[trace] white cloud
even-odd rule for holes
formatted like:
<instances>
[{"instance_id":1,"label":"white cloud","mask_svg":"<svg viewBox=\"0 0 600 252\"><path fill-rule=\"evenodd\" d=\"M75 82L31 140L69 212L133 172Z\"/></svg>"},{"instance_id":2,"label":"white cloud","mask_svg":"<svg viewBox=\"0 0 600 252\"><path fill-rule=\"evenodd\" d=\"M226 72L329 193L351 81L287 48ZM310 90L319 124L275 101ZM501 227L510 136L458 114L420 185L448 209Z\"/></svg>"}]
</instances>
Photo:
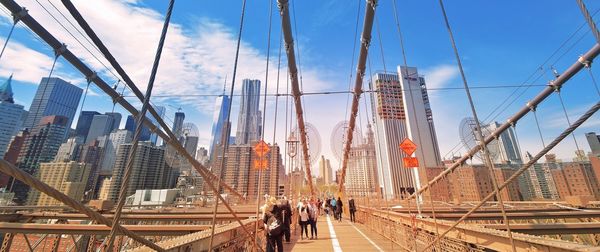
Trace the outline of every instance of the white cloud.
<instances>
[{"instance_id":1,"label":"white cloud","mask_svg":"<svg viewBox=\"0 0 600 252\"><path fill-rule=\"evenodd\" d=\"M12 74L14 80L32 83L38 83L42 77L48 76L53 61L52 57L31 49L13 40L9 42L0 62L0 76L8 76ZM5 38L1 38L0 44L4 45ZM58 66L56 67L60 67L60 62L57 62Z\"/></svg>"},{"instance_id":2,"label":"white cloud","mask_svg":"<svg viewBox=\"0 0 600 252\"><path fill-rule=\"evenodd\" d=\"M444 64L440 65L430 68L425 69L421 72L425 75L427 87L431 89L441 88L447 86L452 80L458 76L459 72L455 65Z\"/></svg>"}]
</instances>

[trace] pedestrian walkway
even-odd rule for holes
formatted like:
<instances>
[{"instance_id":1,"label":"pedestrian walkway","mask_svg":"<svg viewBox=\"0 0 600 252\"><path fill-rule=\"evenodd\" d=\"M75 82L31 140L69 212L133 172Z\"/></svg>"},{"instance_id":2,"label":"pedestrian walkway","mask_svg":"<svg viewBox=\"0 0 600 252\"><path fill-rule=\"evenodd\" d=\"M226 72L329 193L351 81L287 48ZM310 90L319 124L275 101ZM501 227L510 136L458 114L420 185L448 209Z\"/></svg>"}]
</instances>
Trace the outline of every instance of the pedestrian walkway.
<instances>
[{"instance_id":1,"label":"pedestrian walkway","mask_svg":"<svg viewBox=\"0 0 600 252\"><path fill-rule=\"evenodd\" d=\"M370 229L358 223L354 224L347 220L341 222L337 221L332 218L322 216L318 220L317 228L318 230L318 239L314 240L300 238L300 228L298 225L296 231L292 230L292 238L290 244L284 243L284 251L305 251L322 252L359 251L393 251L391 242L378 234L369 230ZM395 247L396 251L399 248ZM310 227L309 234L310 236Z\"/></svg>"}]
</instances>

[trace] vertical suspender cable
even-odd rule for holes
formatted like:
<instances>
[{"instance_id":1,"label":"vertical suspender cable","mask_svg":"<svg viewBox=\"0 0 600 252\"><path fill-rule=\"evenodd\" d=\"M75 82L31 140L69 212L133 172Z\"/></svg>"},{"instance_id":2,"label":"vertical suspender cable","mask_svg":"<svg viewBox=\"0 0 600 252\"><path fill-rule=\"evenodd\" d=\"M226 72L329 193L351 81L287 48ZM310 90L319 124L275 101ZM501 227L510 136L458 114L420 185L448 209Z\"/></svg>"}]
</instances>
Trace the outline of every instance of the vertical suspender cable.
<instances>
[{"instance_id":1,"label":"vertical suspender cable","mask_svg":"<svg viewBox=\"0 0 600 252\"><path fill-rule=\"evenodd\" d=\"M125 200L131 174L132 169L136 155L136 151L139 144L139 140L143 125L143 121L147 112L154 83L159 65L162 52L168 29L174 4L174 0L170 0L162 30L161 35L154 60L143 104L141 110L136 119L136 128L127 160L120 191L113 222L118 225L122 210ZM109 236L109 241L107 245L108 249L112 251L115 237L117 235L116 225L112 226Z\"/></svg>"},{"instance_id":2,"label":"vertical suspender cable","mask_svg":"<svg viewBox=\"0 0 600 252\"><path fill-rule=\"evenodd\" d=\"M230 125L231 110L233 99L233 95L237 73L239 54L244 21L245 12L246 6L246 0L242 0L242 7L236 49L234 64L229 103L226 121L225 122ZM221 183L223 171L225 168L225 158L229 145L229 141L225 140L222 146L222 156L221 163L217 180L217 189L214 194L220 194L221 188ZM215 205L213 211L212 224L210 240L209 245L209 252L213 252L213 246L217 212L219 200L218 201L215 196ZM256 242L253 238L253 242L256 248ZM262 247L257 247L262 251L263 251Z\"/></svg>"},{"instance_id":3,"label":"vertical suspender cable","mask_svg":"<svg viewBox=\"0 0 600 252\"><path fill-rule=\"evenodd\" d=\"M0 52L0 59L1 59L9 41L11 38L15 27L21 18L22 17L25 15L27 15L27 10L23 8L20 13L14 14L13 15L13 23L10 30L8 35Z\"/></svg>"},{"instance_id":4,"label":"vertical suspender cable","mask_svg":"<svg viewBox=\"0 0 600 252\"><path fill-rule=\"evenodd\" d=\"M512 235L509 221L507 217L502 197L502 195L498 193L498 186L495 174L494 166L493 162L490 157L481 128L481 126L477 114L474 103L472 99L466 77L454 38L446 12L444 7L443 0L439 0L439 2L445 23L449 36L460 73L463 81L464 87L474 119L476 124L477 136L487 164L493 186L496 192L496 196L499 202L500 207L502 214L504 222L505 223L512 248L512 251L516 251L516 249Z\"/></svg>"},{"instance_id":5,"label":"vertical suspender cable","mask_svg":"<svg viewBox=\"0 0 600 252\"><path fill-rule=\"evenodd\" d=\"M399 37L404 66L404 73L406 77L406 81L410 83L411 79L409 76L407 58L405 48L403 35L402 34L397 11L396 0L393 0L393 10L396 23L397 30ZM430 205L433 217L435 228L436 234L439 235L438 223L437 220L436 213L431 190L429 190ZM416 121L417 117L412 87L408 84L408 91L410 94L411 103L413 107L413 115ZM421 137L421 132L419 124L420 123L416 123L416 126L419 144L419 148L422 153L423 151L423 143ZM424 169L422 170L425 174L421 174L421 176L426 176L426 166L425 168L424 160L422 160L423 167ZM418 207L419 202L417 197L416 203ZM420 178L415 177L415 181Z\"/></svg>"},{"instance_id":6,"label":"vertical suspender cable","mask_svg":"<svg viewBox=\"0 0 600 252\"><path fill-rule=\"evenodd\" d=\"M269 69L270 55L271 37L272 15L272 5L271 0L267 0L269 7L269 17L267 46L266 61L265 81L263 103L261 137L261 141L265 142L264 141L266 114L266 105L268 86ZM255 238L257 245L258 243L259 218L260 204L260 198L263 180L263 169L258 167L258 184L256 202L256 216L257 220L255 223ZM271 169L275 169L279 167L271 167ZM273 140L273 148L275 142ZM271 151L271 153L271 159L273 156ZM267 158L266 156L262 158ZM264 210L267 211L267 209Z\"/></svg>"}]
</instances>

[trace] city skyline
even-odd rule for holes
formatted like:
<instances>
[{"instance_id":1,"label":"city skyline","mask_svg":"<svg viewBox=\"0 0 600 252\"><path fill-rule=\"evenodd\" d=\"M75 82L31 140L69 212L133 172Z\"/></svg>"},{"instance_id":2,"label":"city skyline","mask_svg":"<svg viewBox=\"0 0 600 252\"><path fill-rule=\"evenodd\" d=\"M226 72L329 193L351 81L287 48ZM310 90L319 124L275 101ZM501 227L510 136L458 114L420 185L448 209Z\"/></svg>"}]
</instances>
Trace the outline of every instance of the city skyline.
<instances>
[{"instance_id":1,"label":"city skyline","mask_svg":"<svg viewBox=\"0 0 600 252\"><path fill-rule=\"evenodd\" d=\"M517 25L505 30L503 25L492 21L502 17L495 13L488 16L477 15L458 19L456 25L478 34L484 32L473 24L482 22L496 30L520 34L526 39L516 41L503 34L486 34L492 38L484 37L464 41L463 49L470 58L464 62L473 85L519 84L583 22L579 12L570 3L552 2L533 13L524 12L533 3L527 3L514 14L519 18L510 22L524 22L529 25ZM230 53L234 47L235 28L239 18L214 6L202 11L190 3L180 3L177 11L190 12L187 18L176 16L173 22L182 26L174 29L172 36L190 44L204 44L224 49L208 51L209 55L217 60L213 68L192 59L192 65L201 68L204 78L197 77L186 65L171 64L158 75L157 94L169 95L190 94L222 94L224 82L231 83ZM463 92L442 89L461 86L457 70L453 65L449 46L432 47L432 41L447 41L447 35L439 19L425 19L426 22L406 23L406 43L409 50L408 63L421 69L429 84L432 107L439 119L452 125L458 125L460 119L469 116L466 103L456 104L465 97ZM328 64L331 71L319 71L328 62L351 62L352 43L337 44L321 39L314 45L302 36L297 44L303 52L302 57L305 92L346 90L348 67L341 63ZM10 56L18 52L25 56L31 51L35 56L23 62L45 62L39 66L27 65L10 66L0 61L0 76L7 78L14 72L16 92L20 95L16 103L25 105L27 110L40 78L47 75L52 62L53 55L25 31L17 28L6 53ZM264 83L266 40L252 34L267 32L265 16L248 25L243 34L241 65L234 94L240 94L242 78L260 79ZM99 17L90 20L93 27L97 27L100 37L107 39L117 47L126 47L118 37L136 33L140 46L131 52L121 52L117 58L129 69L142 69L152 63L152 49L145 46L153 39L131 28L111 33L102 28L125 23ZM167 107L166 119L173 120L174 107L181 107L201 130L199 145L209 147L214 103L214 97L192 99L184 97L159 98L153 103ZM85 16L96 16L95 9L110 8L119 13L132 13L129 19L152 24L157 28L166 7L166 3L118 2L106 1L79 6ZM318 96L306 97L307 103L308 121L315 124L323 132L331 132L331 121L347 120L343 109L330 113L322 113L319 108L334 108L333 104L341 104L347 99L345 95ZM306 24L299 25L300 32L310 29L317 37L328 36L320 27L339 27L342 23L348 28L334 30L337 37L352 39L353 27L350 20L327 19L327 22L316 22L324 12L314 12L305 5L298 5L298 15L306 19ZM39 18L73 50L80 52L82 57L92 63L98 64L84 49L37 5L33 4L29 8ZM384 70L402 62L397 44L397 35L382 33L383 47L390 56L386 57L387 68L378 54L372 54L372 71ZM501 102L483 98L487 95L494 94L503 97L513 91L509 88L473 90L475 101L482 114L487 115ZM440 151L443 157L460 141L452 128L436 125L440 144ZM111 111L113 106L92 84L84 110ZM566 91L565 99L574 102L572 108L567 108L570 115L576 115L593 100L592 93L574 90L574 95ZM552 108L540 108L540 116L550 117L551 123L544 126L554 136L564 124L560 113L556 112L557 101L551 101ZM404 3L406 8L420 11L411 14L400 11L408 19L436 16L438 11L428 3ZM85 79L65 67L64 61L60 57L54 74L85 89ZM561 19L543 23L525 21L526 17L568 9ZM381 29L390 30L394 29L390 3L382 2L379 7L382 12ZM482 52L490 53L500 60L509 56L523 59L519 65L509 65L505 61L495 62L499 67L486 63L490 57L484 57ZM524 151L540 150L539 138L525 136L520 139ZM557 147L557 155L562 159L572 157L573 143L567 141ZM266 132L272 132L273 105L274 97L269 97L267 105ZM276 59L272 59L269 75L269 93L275 93ZM358 7L356 2L337 9L333 16L349 16ZM148 71L132 74L135 82L143 87L147 80ZM468 10L490 7L479 3L474 4L456 3L456 7ZM571 50L582 54L587 41L594 41L589 34ZM534 86L510 108L526 103L525 97L537 90ZM587 131L593 131L599 120L595 116L591 122L583 125ZM264 13L266 9L251 5L249 12ZM514 11L510 4L495 6L498 10ZM499 52L493 38L509 47ZM279 118L283 118L284 98L280 97ZM421 27L432 31L427 39L421 34ZM236 129L237 113L232 113L232 129ZM240 98L234 97L233 111L237 111ZM520 129L532 129L530 122L519 125ZM271 57L276 55L276 42L272 42ZM279 133L276 140L280 145L286 140ZM565 57L555 64L561 66L570 60ZM373 45L375 50L380 50L379 41L375 38ZM496 119L502 122L508 115L507 111ZM180 51L168 48L172 55L181 55ZM325 154L330 157L328 143L324 143ZM8 26L0 28L0 34L6 34ZM281 74L280 84L285 84L285 74ZM179 77L178 88L171 88ZM128 114L117 106L116 110L122 114ZM338 168L337 161L332 159L332 166ZM540 80L540 85L550 78L545 77ZM278 132L283 132L283 125L278 125ZM592 9L597 8L596 3L590 3ZM206 17L199 21L191 17ZM579 142L586 139L578 134ZM194 50L207 48L198 45ZM330 55L326 61L321 55ZM146 11L139 13L135 8ZM90 109L91 104L99 107ZM168 56L174 62L180 61ZM240 3L231 3L234 7Z\"/></svg>"}]
</instances>

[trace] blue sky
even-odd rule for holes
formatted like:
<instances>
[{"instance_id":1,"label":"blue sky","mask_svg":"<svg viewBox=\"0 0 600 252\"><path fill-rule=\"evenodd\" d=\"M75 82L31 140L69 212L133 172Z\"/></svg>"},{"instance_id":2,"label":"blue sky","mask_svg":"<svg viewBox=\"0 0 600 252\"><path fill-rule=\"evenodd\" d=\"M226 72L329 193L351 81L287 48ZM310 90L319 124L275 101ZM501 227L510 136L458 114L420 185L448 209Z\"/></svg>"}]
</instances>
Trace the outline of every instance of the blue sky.
<instances>
[{"instance_id":1,"label":"blue sky","mask_svg":"<svg viewBox=\"0 0 600 252\"><path fill-rule=\"evenodd\" d=\"M539 67L585 22L575 1L474 1L446 1L446 8L452 25L470 86L520 86L532 73L541 78L527 83L543 85L553 78L550 72L539 71ZM152 99L153 104L167 106L167 121L172 120L173 114L179 106L186 114L186 121L196 123L200 129L201 145L208 146L215 97L183 96L193 94L221 94L226 75L230 86L241 5L241 1L180 1L176 2L172 21L158 75L154 94L166 96ZM462 118L470 116L464 90L438 90L442 88L462 86L449 40L437 0L422 1L397 1L398 12L406 48L408 64L417 67L428 83L442 156L446 155L459 141L458 126ZM292 0L292 11L296 16L295 38L300 51L299 63L302 71L304 92L348 90L353 60L354 35L358 6L360 2L359 34L362 28L364 1ZM74 3L141 89L145 89L168 1L116 0L74 1ZM236 87L237 94L242 78L265 79L269 2L273 7L269 81L269 93L275 93L280 24L280 18L274 1L248 1ZM52 63L52 51L19 25L0 63L0 79L14 73L14 89L17 102L28 107L41 77L46 76ZM29 9L32 16L111 83L118 81L92 54L108 65L98 52L69 24L51 4L55 5L68 19L72 20L59 1L25 0L16 2ZM403 63L391 0L384 0L378 6L370 51L371 71L391 71ZM348 118L346 110L347 94L305 96L306 119L320 130L322 142L322 154L332 159L329 136L335 124ZM502 113L496 116L487 116L516 88L476 89L472 91L480 118L502 122L543 87L535 86L530 88ZM572 122L599 98L587 72L582 72L566 85L562 94ZM594 45L594 39L585 25L541 69L546 70L553 66L561 72ZM558 98L554 96L538 109L546 142L557 136L566 124ZM542 149L532 116L527 116L516 129L523 149L534 153ZM83 110L112 111L112 102L93 85ZM66 62L59 58L56 75L84 88L85 80ZM589 131L600 131L600 118L595 116L576 132L580 148L590 150L582 135ZM271 96L267 101L266 142L272 142L275 100ZM285 129L284 98L280 98L276 142L283 144ZM570 159L575 148L573 139L566 139L555 151L561 158ZM0 28L0 38L4 40L10 27L10 21L3 10ZM285 92L286 79L285 58L283 54L279 91ZM588 7L592 13L600 9L600 2L587 0ZM361 125L365 130L366 118L363 104L361 108ZM234 126L237 118L237 96L232 113ZM73 35L69 34L42 6L52 13ZM600 70L592 68L595 75L600 79ZM85 46L80 45L72 36L78 38ZM453 151L463 154L464 148ZM125 112L117 106L116 111Z\"/></svg>"}]
</instances>

